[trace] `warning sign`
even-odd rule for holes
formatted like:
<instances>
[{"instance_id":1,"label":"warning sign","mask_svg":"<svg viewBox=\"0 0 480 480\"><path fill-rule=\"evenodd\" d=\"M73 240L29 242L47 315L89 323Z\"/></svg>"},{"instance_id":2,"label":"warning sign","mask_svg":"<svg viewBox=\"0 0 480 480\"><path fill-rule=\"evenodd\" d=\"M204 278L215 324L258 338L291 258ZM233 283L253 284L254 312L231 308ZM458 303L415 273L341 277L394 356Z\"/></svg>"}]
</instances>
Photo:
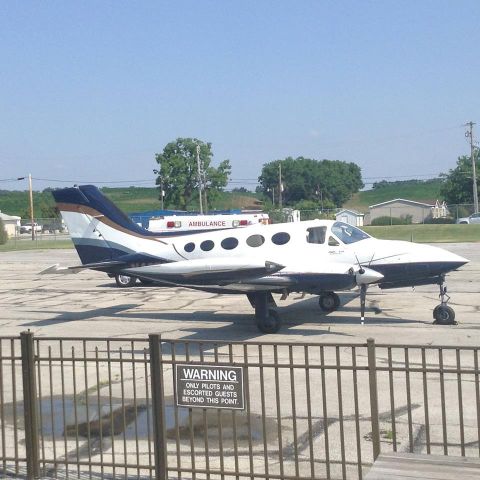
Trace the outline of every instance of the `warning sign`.
<instances>
[{"instance_id":1,"label":"warning sign","mask_svg":"<svg viewBox=\"0 0 480 480\"><path fill-rule=\"evenodd\" d=\"M198 365L176 364L176 402L178 406L208 408L244 409L243 372L243 367L226 366Z\"/></svg>"}]
</instances>

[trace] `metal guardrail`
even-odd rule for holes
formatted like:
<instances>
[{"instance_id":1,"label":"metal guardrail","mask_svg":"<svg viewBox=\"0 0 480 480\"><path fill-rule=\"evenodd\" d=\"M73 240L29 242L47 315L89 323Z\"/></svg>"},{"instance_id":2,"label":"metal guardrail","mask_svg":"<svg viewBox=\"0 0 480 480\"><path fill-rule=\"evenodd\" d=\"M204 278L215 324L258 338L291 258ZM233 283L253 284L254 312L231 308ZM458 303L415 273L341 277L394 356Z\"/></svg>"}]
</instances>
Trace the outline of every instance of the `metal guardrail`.
<instances>
[{"instance_id":1,"label":"metal guardrail","mask_svg":"<svg viewBox=\"0 0 480 480\"><path fill-rule=\"evenodd\" d=\"M72 478L251 478L286 479L361 478L380 452L397 451L480 457L480 435L479 348L467 347L375 344L373 340L357 344L306 343L302 344L168 340L152 334L149 339L69 338L35 338L29 332L17 337L0 337L0 476ZM177 407L176 402L175 368L178 364L243 367L245 410Z\"/></svg>"}]
</instances>

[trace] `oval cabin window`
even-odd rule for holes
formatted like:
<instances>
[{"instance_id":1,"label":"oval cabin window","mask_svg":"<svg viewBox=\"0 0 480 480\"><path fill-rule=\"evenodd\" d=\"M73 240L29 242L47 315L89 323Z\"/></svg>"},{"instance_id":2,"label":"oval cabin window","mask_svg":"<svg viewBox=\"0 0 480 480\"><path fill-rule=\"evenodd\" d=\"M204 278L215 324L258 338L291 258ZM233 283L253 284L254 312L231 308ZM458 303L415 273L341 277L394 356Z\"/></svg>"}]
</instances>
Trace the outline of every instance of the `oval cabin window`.
<instances>
[{"instance_id":1,"label":"oval cabin window","mask_svg":"<svg viewBox=\"0 0 480 480\"><path fill-rule=\"evenodd\" d=\"M204 251L208 251L212 250L214 246L214 242L210 240L205 240L200 244L200 248Z\"/></svg>"},{"instance_id":2,"label":"oval cabin window","mask_svg":"<svg viewBox=\"0 0 480 480\"><path fill-rule=\"evenodd\" d=\"M237 239L233 237L229 237L222 240L221 244L222 248L226 249L227 250L231 250L237 247L238 243L238 239Z\"/></svg>"},{"instance_id":3,"label":"oval cabin window","mask_svg":"<svg viewBox=\"0 0 480 480\"><path fill-rule=\"evenodd\" d=\"M251 235L251 236L247 238L246 243L251 247L258 247L262 245L265 241L265 239L262 235L256 234L255 235Z\"/></svg>"},{"instance_id":4,"label":"oval cabin window","mask_svg":"<svg viewBox=\"0 0 480 480\"><path fill-rule=\"evenodd\" d=\"M185 245L184 248L185 251L190 253L191 252L195 249L195 244L191 242Z\"/></svg>"},{"instance_id":5,"label":"oval cabin window","mask_svg":"<svg viewBox=\"0 0 480 480\"><path fill-rule=\"evenodd\" d=\"M278 232L272 236L272 242L277 245L283 245L289 242L290 238L290 235L286 232Z\"/></svg>"}]
</instances>

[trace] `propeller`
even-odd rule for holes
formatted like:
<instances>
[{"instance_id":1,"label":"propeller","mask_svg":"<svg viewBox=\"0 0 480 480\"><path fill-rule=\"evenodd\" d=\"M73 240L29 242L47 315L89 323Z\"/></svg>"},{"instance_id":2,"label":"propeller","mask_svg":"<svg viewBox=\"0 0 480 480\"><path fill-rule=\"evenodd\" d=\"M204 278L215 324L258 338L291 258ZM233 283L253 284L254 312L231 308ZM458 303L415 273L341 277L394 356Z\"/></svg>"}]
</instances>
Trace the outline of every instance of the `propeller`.
<instances>
[{"instance_id":1,"label":"propeller","mask_svg":"<svg viewBox=\"0 0 480 480\"><path fill-rule=\"evenodd\" d=\"M363 325L365 320L366 298L367 288L370 283L374 283L382 279L383 275L375 270L368 268L362 266L355 252L355 256L359 268L356 277L356 282L360 289L360 302L361 324ZM373 255L369 265L373 259Z\"/></svg>"}]
</instances>

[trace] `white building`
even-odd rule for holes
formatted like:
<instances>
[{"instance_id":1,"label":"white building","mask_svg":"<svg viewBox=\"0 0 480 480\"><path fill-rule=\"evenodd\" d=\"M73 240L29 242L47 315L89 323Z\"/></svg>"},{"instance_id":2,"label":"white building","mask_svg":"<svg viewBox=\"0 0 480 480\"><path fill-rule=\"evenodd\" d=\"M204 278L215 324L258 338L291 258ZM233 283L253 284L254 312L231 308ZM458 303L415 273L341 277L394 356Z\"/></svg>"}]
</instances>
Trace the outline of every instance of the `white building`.
<instances>
[{"instance_id":1,"label":"white building","mask_svg":"<svg viewBox=\"0 0 480 480\"><path fill-rule=\"evenodd\" d=\"M336 213L336 220L355 226L360 227L364 226L364 214L348 209L344 209Z\"/></svg>"},{"instance_id":2,"label":"white building","mask_svg":"<svg viewBox=\"0 0 480 480\"><path fill-rule=\"evenodd\" d=\"M3 222L7 234L9 238L18 234L20 230L20 225L21 217L17 216L12 216L5 214L0 211L0 218Z\"/></svg>"}]
</instances>

